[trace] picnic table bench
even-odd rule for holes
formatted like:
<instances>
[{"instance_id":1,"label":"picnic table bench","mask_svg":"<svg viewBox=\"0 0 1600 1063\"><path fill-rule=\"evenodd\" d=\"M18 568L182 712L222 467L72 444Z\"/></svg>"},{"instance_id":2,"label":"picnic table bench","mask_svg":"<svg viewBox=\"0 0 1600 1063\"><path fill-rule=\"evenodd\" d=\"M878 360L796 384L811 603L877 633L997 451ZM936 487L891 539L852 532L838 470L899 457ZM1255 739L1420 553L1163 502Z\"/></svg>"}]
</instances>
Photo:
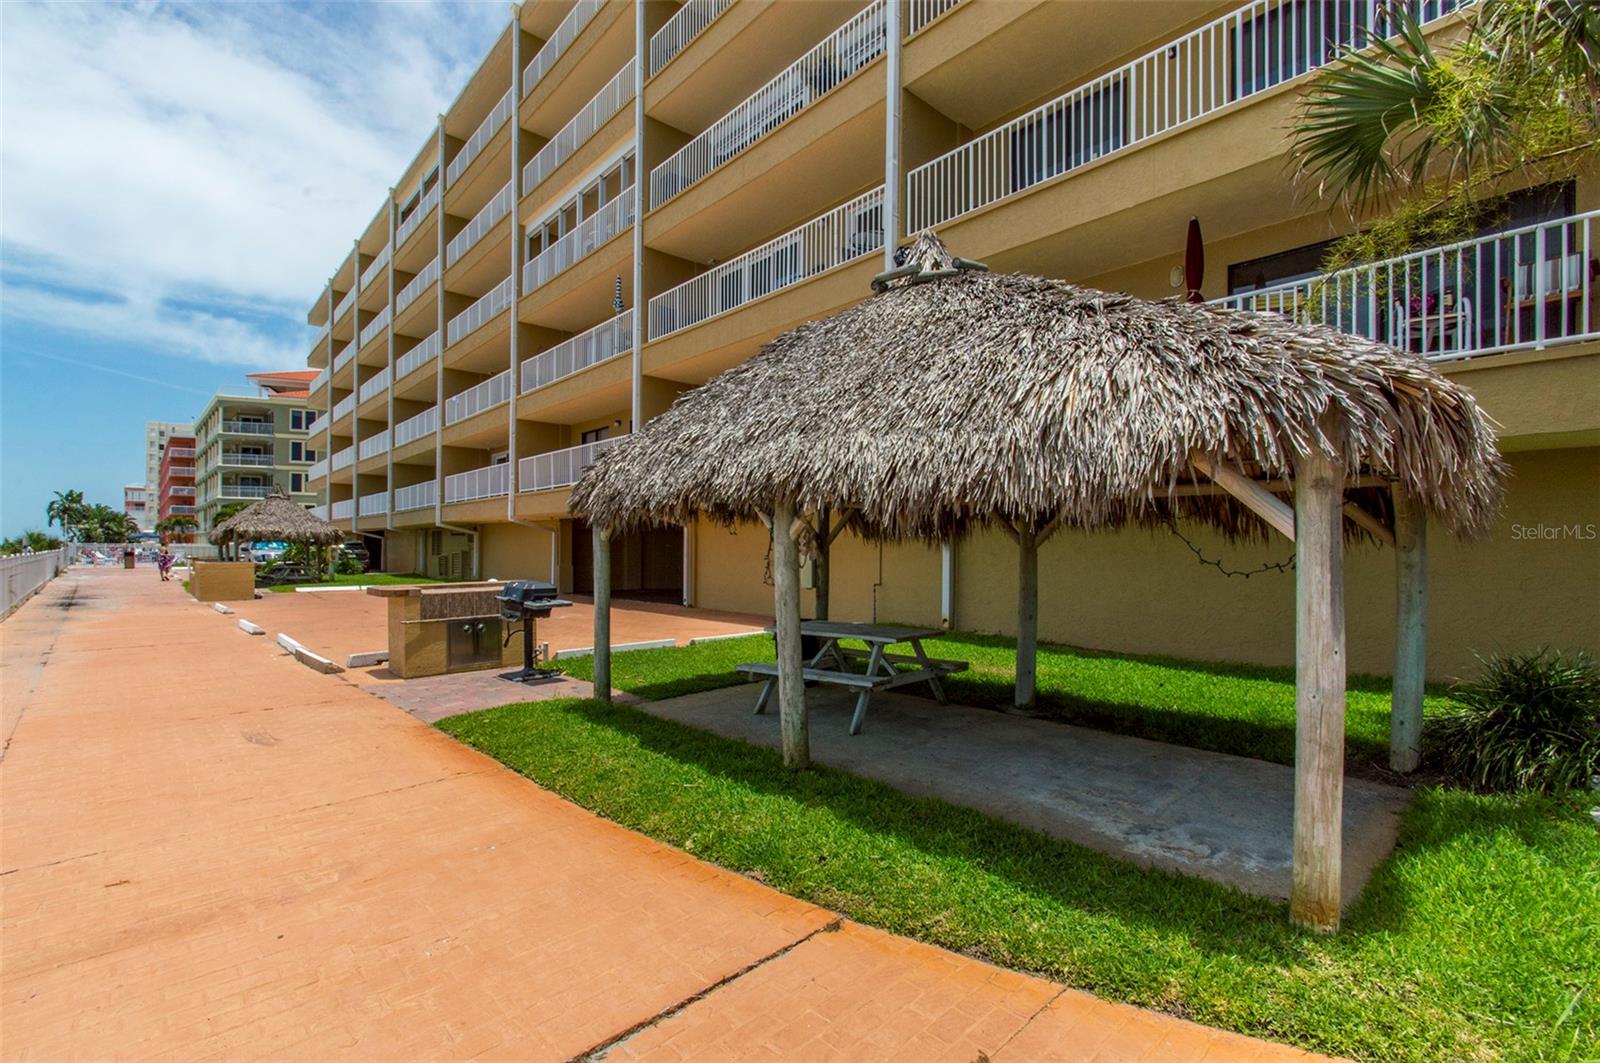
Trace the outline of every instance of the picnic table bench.
<instances>
[{"instance_id":1,"label":"picnic table bench","mask_svg":"<svg viewBox=\"0 0 1600 1063\"><path fill-rule=\"evenodd\" d=\"M870 698L875 691L925 683L941 705L947 701L939 677L968 669L968 662L929 657L922 646L923 640L943 635L941 629L814 620L801 622L800 634L815 647L801 669L804 681L853 689L858 695L848 734L859 735ZM753 710L759 715L765 711L777 682L778 665L761 662L737 665L738 674L767 677ZM889 653L888 647L902 643L910 645L911 653ZM863 642L865 649L842 646L841 641ZM850 665L865 662L864 671L853 671Z\"/></svg>"},{"instance_id":2,"label":"picnic table bench","mask_svg":"<svg viewBox=\"0 0 1600 1063\"><path fill-rule=\"evenodd\" d=\"M278 562L267 565L256 578L257 585L269 586L317 582L317 578L302 563L288 562Z\"/></svg>"}]
</instances>

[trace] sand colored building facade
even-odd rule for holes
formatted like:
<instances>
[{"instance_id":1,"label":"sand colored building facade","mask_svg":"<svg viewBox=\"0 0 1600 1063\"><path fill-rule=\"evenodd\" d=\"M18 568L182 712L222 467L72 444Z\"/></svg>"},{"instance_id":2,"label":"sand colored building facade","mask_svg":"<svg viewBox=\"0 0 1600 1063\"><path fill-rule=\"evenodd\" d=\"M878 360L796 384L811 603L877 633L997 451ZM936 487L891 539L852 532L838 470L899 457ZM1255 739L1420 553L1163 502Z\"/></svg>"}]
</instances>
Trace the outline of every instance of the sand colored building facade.
<instances>
[{"instance_id":1,"label":"sand colored building facade","mask_svg":"<svg viewBox=\"0 0 1600 1063\"><path fill-rule=\"evenodd\" d=\"M218 393L206 405L194 423L188 488L201 537L215 525L217 512L225 503L254 501L269 496L275 488L282 488L291 498L309 507L318 501L309 486L309 470L318 457L310 436L319 416L309 403L306 387L315 372L307 369L283 372L247 374L254 391L248 394Z\"/></svg>"},{"instance_id":2,"label":"sand colored building facade","mask_svg":"<svg viewBox=\"0 0 1600 1063\"><path fill-rule=\"evenodd\" d=\"M1460 243L1337 277L1318 273L1323 249L1352 223L1290 185L1284 129L1307 79L1330 57L1381 24L1383 5L1342 0L1110 4L978 0L780 1L527 0L520 7L311 306L309 489L331 520L381 542L385 568L467 578L552 578L567 592L588 590L590 534L566 509L570 486L603 448L786 329L865 299L889 249L930 226L961 256L1149 298L1183 295L1186 225L1199 219L1207 260L1200 296L1243 308L1301 313L1416 351L1471 388L1498 423L1513 477L1502 520L1488 541L1463 545L1434 537L1429 669L1449 676L1493 649L1600 648L1600 178L1516 191L1493 222ZM1293 576L1259 569L1286 551L1242 546L1183 529L1055 536L1041 551L1040 636L1102 649L1286 664L1293 651ZM832 615L1009 632L1014 625L1016 564L1010 540L996 532L938 549L840 540L833 552ZM765 528L700 525L632 536L612 544L616 593L733 610L771 611ZM1350 662L1354 671L1387 673L1394 643L1394 560L1383 547L1356 546L1346 562ZM1461 31L1454 0L1415 0L1436 39Z\"/></svg>"}]
</instances>

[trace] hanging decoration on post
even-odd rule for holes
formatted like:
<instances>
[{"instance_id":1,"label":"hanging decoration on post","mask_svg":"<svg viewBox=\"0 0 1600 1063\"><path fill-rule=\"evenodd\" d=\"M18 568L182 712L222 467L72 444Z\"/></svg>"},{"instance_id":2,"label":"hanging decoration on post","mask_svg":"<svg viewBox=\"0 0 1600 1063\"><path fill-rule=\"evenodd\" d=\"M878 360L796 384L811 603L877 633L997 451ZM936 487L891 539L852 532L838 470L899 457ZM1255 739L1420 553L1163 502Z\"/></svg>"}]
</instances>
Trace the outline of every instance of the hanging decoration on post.
<instances>
[{"instance_id":1,"label":"hanging decoration on post","mask_svg":"<svg viewBox=\"0 0 1600 1063\"><path fill-rule=\"evenodd\" d=\"M619 274L615 276L614 291L613 308L616 314L620 315L625 309L623 294L623 277Z\"/></svg>"}]
</instances>

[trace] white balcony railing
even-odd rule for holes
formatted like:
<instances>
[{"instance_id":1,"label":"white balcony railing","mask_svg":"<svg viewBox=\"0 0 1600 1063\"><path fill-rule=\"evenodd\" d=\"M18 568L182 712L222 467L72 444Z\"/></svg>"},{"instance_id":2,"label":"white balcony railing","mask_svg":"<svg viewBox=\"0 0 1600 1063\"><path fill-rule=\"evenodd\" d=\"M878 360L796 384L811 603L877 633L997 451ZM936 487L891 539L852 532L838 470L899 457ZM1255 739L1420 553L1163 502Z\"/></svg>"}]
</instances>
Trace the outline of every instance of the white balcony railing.
<instances>
[{"instance_id":1,"label":"white balcony railing","mask_svg":"<svg viewBox=\"0 0 1600 1063\"><path fill-rule=\"evenodd\" d=\"M575 484L594 459L626 436L616 436L561 450L534 455L521 459L518 472L519 492L541 491Z\"/></svg>"},{"instance_id":2,"label":"white balcony railing","mask_svg":"<svg viewBox=\"0 0 1600 1063\"><path fill-rule=\"evenodd\" d=\"M355 499L335 500L331 506L331 520L349 520L354 516L355 504Z\"/></svg>"},{"instance_id":3,"label":"white balcony railing","mask_svg":"<svg viewBox=\"0 0 1600 1063\"><path fill-rule=\"evenodd\" d=\"M359 459L364 460L382 454L389 449L390 432L387 428L359 441L358 452Z\"/></svg>"},{"instance_id":4,"label":"white balcony railing","mask_svg":"<svg viewBox=\"0 0 1600 1063\"><path fill-rule=\"evenodd\" d=\"M433 434L438 426L437 409L436 405L397 424L393 431L394 446L398 448L416 440Z\"/></svg>"},{"instance_id":5,"label":"white balcony railing","mask_svg":"<svg viewBox=\"0 0 1600 1063\"><path fill-rule=\"evenodd\" d=\"M327 339L331 330L331 323L327 323L317 328L314 333L309 347L314 351L320 348Z\"/></svg>"},{"instance_id":6,"label":"white balcony railing","mask_svg":"<svg viewBox=\"0 0 1600 1063\"><path fill-rule=\"evenodd\" d=\"M522 76L522 92L524 96L531 92L559 59L603 5L605 0L578 0L544 45L524 69Z\"/></svg>"},{"instance_id":7,"label":"white balcony railing","mask_svg":"<svg viewBox=\"0 0 1600 1063\"><path fill-rule=\"evenodd\" d=\"M474 246L500 221L510 213L515 197L515 185L509 180L502 188L447 245L445 259L447 268L452 265Z\"/></svg>"},{"instance_id":8,"label":"white balcony railing","mask_svg":"<svg viewBox=\"0 0 1600 1063\"><path fill-rule=\"evenodd\" d=\"M882 249L884 241L883 222L883 190L881 186L784 235L652 298L649 303L649 336L655 340L842 264Z\"/></svg>"},{"instance_id":9,"label":"white balcony railing","mask_svg":"<svg viewBox=\"0 0 1600 1063\"><path fill-rule=\"evenodd\" d=\"M428 480L416 484L400 487L395 490L394 503L395 513L433 507L436 503L437 493L437 480Z\"/></svg>"},{"instance_id":10,"label":"white balcony railing","mask_svg":"<svg viewBox=\"0 0 1600 1063\"><path fill-rule=\"evenodd\" d=\"M322 458L311 466L308 472L308 479L315 480L325 478L328 474L330 470L330 462L328 458Z\"/></svg>"},{"instance_id":11,"label":"white balcony railing","mask_svg":"<svg viewBox=\"0 0 1600 1063\"><path fill-rule=\"evenodd\" d=\"M439 262L436 256L396 294L395 309L397 313L404 310L439 278Z\"/></svg>"},{"instance_id":12,"label":"white balcony railing","mask_svg":"<svg viewBox=\"0 0 1600 1063\"><path fill-rule=\"evenodd\" d=\"M182 497L193 498L196 494L196 487L189 485L173 485L168 488L168 493L174 497Z\"/></svg>"},{"instance_id":13,"label":"white balcony railing","mask_svg":"<svg viewBox=\"0 0 1600 1063\"><path fill-rule=\"evenodd\" d=\"M269 421L229 420L225 420L222 424L222 429L224 433L258 435L272 435L275 431L274 423Z\"/></svg>"},{"instance_id":14,"label":"white balcony railing","mask_svg":"<svg viewBox=\"0 0 1600 1063\"><path fill-rule=\"evenodd\" d=\"M445 425L454 424L509 401L512 396L512 372L508 369L460 393L447 398L445 406Z\"/></svg>"},{"instance_id":15,"label":"white balcony railing","mask_svg":"<svg viewBox=\"0 0 1600 1063\"><path fill-rule=\"evenodd\" d=\"M397 381L403 379L412 372L437 357L440 349L440 334L436 331L395 361L395 377Z\"/></svg>"},{"instance_id":16,"label":"white balcony railing","mask_svg":"<svg viewBox=\"0 0 1600 1063\"><path fill-rule=\"evenodd\" d=\"M633 310L629 309L620 315L525 360L521 364L520 391L526 392L571 375L583 369L631 351L633 346Z\"/></svg>"},{"instance_id":17,"label":"white balcony railing","mask_svg":"<svg viewBox=\"0 0 1600 1063\"><path fill-rule=\"evenodd\" d=\"M335 306L332 319L336 324L351 308L354 303L357 293L353 288Z\"/></svg>"},{"instance_id":18,"label":"white balcony railing","mask_svg":"<svg viewBox=\"0 0 1600 1063\"><path fill-rule=\"evenodd\" d=\"M272 467L275 463L275 458L269 454L231 453L225 452L221 454L220 465L267 467Z\"/></svg>"},{"instance_id":19,"label":"white balcony railing","mask_svg":"<svg viewBox=\"0 0 1600 1063\"><path fill-rule=\"evenodd\" d=\"M488 322L511 305L515 294L515 277L508 277L492 290L447 323L447 345L452 345Z\"/></svg>"},{"instance_id":20,"label":"white balcony railing","mask_svg":"<svg viewBox=\"0 0 1600 1063\"><path fill-rule=\"evenodd\" d=\"M194 464L171 464L165 474L166 478L183 477L193 478L196 470Z\"/></svg>"},{"instance_id":21,"label":"white balcony railing","mask_svg":"<svg viewBox=\"0 0 1600 1063\"><path fill-rule=\"evenodd\" d=\"M219 497L241 499L258 498L265 498L271 495L271 485L229 483L225 482L220 486Z\"/></svg>"},{"instance_id":22,"label":"white balcony railing","mask_svg":"<svg viewBox=\"0 0 1600 1063\"><path fill-rule=\"evenodd\" d=\"M1515 349L1534 349L1600 338L1600 318L1589 264L1600 245L1600 211L1591 211L1298 281L1229 296L1213 302L1237 309L1277 312L1306 323L1319 323L1442 361Z\"/></svg>"},{"instance_id":23,"label":"white balcony railing","mask_svg":"<svg viewBox=\"0 0 1600 1063\"><path fill-rule=\"evenodd\" d=\"M449 504L508 495L510 463L502 463L444 477L444 501Z\"/></svg>"},{"instance_id":24,"label":"white balcony railing","mask_svg":"<svg viewBox=\"0 0 1600 1063\"><path fill-rule=\"evenodd\" d=\"M358 401L363 403L387 389L391 379L391 369L386 366L370 378L362 382L358 391Z\"/></svg>"},{"instance_id":25,"label":"white balcony railing","mask_svg":"<svg viewBox=\"0 0 1600 1063\"><path fill-rule=\"evenodd\" d=\"M169 511L173 514L195 515L196 511L196 507L191 505L171 505Z\"/></svg>"},{"instance_id":26,"label":"white balcony railing","mask_svg":"<svg viewBox=\"0 0 1600 1063\"><path fill-rule=\"evenodd\" d=\"M352 363L356 355L358 345L353 342L346 344L335 356L332 363L332 373L336 374Z\"/></svg>"},{"instance_id":27,"label":"white balcony railing","mask_svg":"<svg viewBox=\"0 0 1600 1063\"><path fill-rule=\"evenodd\" d=\"M192 447L184 447L168 446L164 453L174 460L187 458L192 460L196 455L196 449Z\"/></svg>"},{"instance_id":28,"label":"white balcony railing","mask_svg":"<svg viewBox=\"0 0 1600 1063\"><path fill-rule=\"evenodd\" d=\"M630 187L601 208L524 265L523 288L525 294L538 288L611 240L634 222L634 197Z\"/></svg>"},{"instance_id":29,"label":"white balcony railing","mask_svg":"<svg viewBox=\"0 0 1600 1063\"><path fill-rule=\"evenodd\" d=\"M878 0L841 26L779 75L650 172L650 207L657 207L699 181L884 53L886 40L886 0Z\"/></svg>"},{"instance_id":30,"label":"white balcony railing","mask_svg":"<svg viewBox=\"0 0 1600 1063\"><path fill-rule=\"evenodd\" d=\"M731 5L734 0L687 0L651 38L649 44L650 76L655 76L717 17Z\"/></svg>"},{"instance_id":31,"label":"white balcony railing","mask_svg":"<svg viewBox=\"0 0 1600 1063\"><path fill-rule=\"evenodd\" d=\"M333 406L331 417L333 421L337 422L353 410L357 400L356 393L350 393Z\"/></svg>"},{"instance_id":32,"label":"white balcony railing","mask_svg":"<svg viewBox=\"0 0 1600 1063\"><path fill-rule=\"evenodd\" d=\"M351 446L346 446L331 456L330 471L338 471L351 466L355 459L355 448Z\"/></svg>"},{"instance_id":33,"label":"white balcony railing","mask_svg":"<svg viewBox=\"0 0 1600 1063\"><path fill-rule=\"evenodd\" d=\"M325 503L314 505L308 509L311 514L319 519L326 521L329 515L329 506Z\"/></svg>"},{"instance_id":34,"label":"white balcony railing","mask_svg":"<svg viewBox=\"0 0 1600 1063\"><path fill-rule=\"evenodd\" d=\"M387 491L382 491L361 496L358 503L357 512L361 517L383 515L389 512L389 495Z\"/></svg>"},{"instance_id":35,"label":"white balcony railing","mask_svg":"<svg viewBox=\"0 0 1600 1063\"><path fill-rule=\"evenodd\" d=\"M529 194L569 158L632 99L634 94L634 68L631 59L572 119L525 164L522 171L521 189L524 195Z\"/></svg>"},{"instance_id":36,"label":"white balcony railing","mask_svg":"<svg viewBox=\"0 0 1600 1063\"><path fill-rule=\"evenodd\" d=\"M403 246L432 212L439 202L441 191L440 186L436 184L421 200L416 208L398 224L394 240L395 246Z\"/></svg>"},{"instance_id":37,"label":"white balcony railing","mask_svg":"<svg viewBox=\"0 0 1600 1063\"><path fill-rule=\"evenodd\" d=\"M388 326L392 315L392 307L386 305L361 329L359 346L364 347L375 338L380 337Z\"/></svg>"},{"instance_id":38,"label":"white balcony railing","mask_svg":"<svg viewBox=\"0 0 1600 1063\"><path fill-rule=\"evenodd\" d=\"M904 16L905 20L904 33L908 37L916 33L959 4L962 0L908 0Z\"/></svg>"},{"instance_id":39,"label":"white balcony railing","mask_svg":"<svg viewBox=\"0 0 1600 1063\"><path fill-rule=\"evenodd\" d=\"M1185 124L1194 122L1232 103L1292 79L1366 43L1371 33L1385 31L1389 0L1336 0L1310 4L1300 0L1255 0L907 173L906 232L934 227ZM1426 0L1413 6L1422 17L1437 19L1461 6L1464 0Z\"/></svg>"},{"instance_id":40,"label":"white balcony railing","mask_svg":"<svg viewBox=\"0 0 1600 1063\"><path fill-rule=\"evenodd\" d=\"M320 390L326 386L330 378L330 370L327 368L322 368L313 378L309 387L309 392L314 393Z\"/></svg>"},{"instance_id":41,"label":"white balcony railing","mask_svg":"<svg viewBox=\"0 0 1600 1063\"><path fill-rule=\"evenodd\" d=\"M364 290L372 284L381 275L391 256L392 245L387 245L375 256L362 273L360 280L360 289Z\"/></svg>"},{"instance_id":42,"label":"white balcony railing","mask_svg":"<svg viewBox=\"0 0 1600 1063\"><path fill-rule=\"evenodd\" d=\"M448 166L446 174L446 187L452 185L464 174L466 170L510 117L513 111L514 101L512 90L508 89L470 137L460 151Z\"/></svg>"}]
</instances>

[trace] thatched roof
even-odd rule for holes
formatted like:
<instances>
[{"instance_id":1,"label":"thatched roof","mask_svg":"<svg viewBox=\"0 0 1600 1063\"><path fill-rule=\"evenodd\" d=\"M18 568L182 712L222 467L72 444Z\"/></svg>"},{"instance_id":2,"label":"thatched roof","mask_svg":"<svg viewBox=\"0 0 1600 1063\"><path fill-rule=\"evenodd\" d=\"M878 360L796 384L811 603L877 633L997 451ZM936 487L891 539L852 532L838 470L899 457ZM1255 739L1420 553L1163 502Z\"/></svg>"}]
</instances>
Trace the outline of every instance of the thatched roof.
<instances>
[{"instance_id":1,"label":"thatched roof","mask_svg":"<svg viewBox=\"0 0 1600 1063\"><path fill-rule=\"evenodd\" d=\"M311 543L319 545L330 545L343 542L348 535L343 530L319 518L287 496L280 486L275 486L271 495L249 506L214 528L207 537L212 544L221 545L234 541L248 542L261 540Z\"/></svg>"},{"instance_id":2,"label":"thatched roof","mask_svg":"<svg viewBox=\"0 0 1600 1063\"><path fill-rule=\"evenodd\" d=\"M921 276L897 280L859 305L780 335L749 360L679 398L670 409L602 455L573 489L571 508L612 532L646 524L683 523L698 515L725 522L751 519L779 497L793 498L801 511L855 508L855 529L872 537L942 540L997 518L1098 528L1179 516L1200 518L1235 536L1265 533L1261 521L1227 496L1174 497L1173 487L1194 482L1191 451L1222 459L1257 477L1290 478L1294 455L1315 444L1341 456L1351 474L1401 482L1414 491L1434 518L1461 535L1486 532L1499 506L1504 470L1489 424L1469 393L1414 355L1321 326L1297 324L1280 315L1108 293L1037 276L958 270L938 239L923 233L911 250Z\"/></svg>"}]
</instances>

